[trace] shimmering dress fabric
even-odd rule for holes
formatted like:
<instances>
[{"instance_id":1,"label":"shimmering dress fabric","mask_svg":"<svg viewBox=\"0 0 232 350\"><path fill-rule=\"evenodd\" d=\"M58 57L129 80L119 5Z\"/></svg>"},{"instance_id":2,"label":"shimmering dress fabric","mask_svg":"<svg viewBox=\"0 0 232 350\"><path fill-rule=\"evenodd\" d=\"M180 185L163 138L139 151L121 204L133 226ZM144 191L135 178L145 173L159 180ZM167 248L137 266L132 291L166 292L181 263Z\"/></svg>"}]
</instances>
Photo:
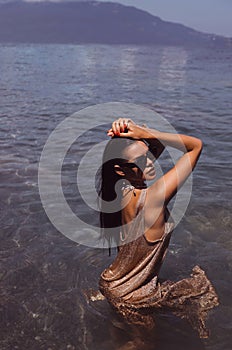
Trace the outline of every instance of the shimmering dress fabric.
<instances>
[{"instance_id":1,"label":"shimmering dress fabric","mask_svg":"<svg viewBox=\"0 0 232 350\"><path fill-rule=\"evenodd\" d=\"M161 284L158 281L158 274L167 250L173 229L173 223L165 222L165 231L162 238L152 243L148 242L144 234L144 203L146 195L146 188L141 193L137 203L137 214L134 220L131 222L128 231L123 233L124 240L123 245L120 245L117 257L114 261L101 275L99 285L101 293L105 296L113 307L130 323L141 325L150 328L154 327L154 311L160 309L169 309L176 315L188 320L193 327L199 332L200 337L208 337L208 332L205 323L207 317L208 311L218 304L218 299L215 290L203 271L199 266L195 266L192 271L191 277L176 282L166 281Z\"/></svg>"}]
</instances>

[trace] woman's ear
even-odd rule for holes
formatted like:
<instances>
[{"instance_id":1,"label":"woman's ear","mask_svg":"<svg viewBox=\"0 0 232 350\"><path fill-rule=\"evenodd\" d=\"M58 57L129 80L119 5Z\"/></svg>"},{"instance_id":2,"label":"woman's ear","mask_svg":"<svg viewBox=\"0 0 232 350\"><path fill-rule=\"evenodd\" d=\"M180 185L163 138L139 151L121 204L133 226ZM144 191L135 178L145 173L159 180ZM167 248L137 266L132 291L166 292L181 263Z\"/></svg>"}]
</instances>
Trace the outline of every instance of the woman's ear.
<instances>
[{"instance_id":1,"label":"woman's ear","mask_svg":"<svg viewBox=\"0 0 232 350\"><path fill-rule=\"evenodd\" d=\"M125 173L119 165L114 165L114 170L116 173L117 174L121 176L125 176Z\"/></svg>"}]
</instances>

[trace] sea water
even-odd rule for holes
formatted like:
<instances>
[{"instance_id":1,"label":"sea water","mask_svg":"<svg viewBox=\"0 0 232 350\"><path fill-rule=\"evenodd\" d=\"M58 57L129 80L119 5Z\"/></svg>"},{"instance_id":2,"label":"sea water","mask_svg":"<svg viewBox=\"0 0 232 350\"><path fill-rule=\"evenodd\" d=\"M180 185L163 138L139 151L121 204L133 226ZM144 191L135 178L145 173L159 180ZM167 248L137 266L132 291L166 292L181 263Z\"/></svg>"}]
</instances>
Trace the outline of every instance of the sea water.
<instances>
[{"instance_id":1,"label":"sea water","mask_svg":"<svg viewBox=\"0 0 232 350\"><path fill-rule=\"evenodd\" d=\"M14 349L80 350L85 349L195 349L230 350L232 341L231 272L232 268L231 211L231 164L232 50L190 49L171 47L88 45L8 45L0 45L0 60L1 64L0 89L1 122L0 127L1 157L1 265L0 278L1 350ZM194 172L192 197L186 213L174 232L167 257L159 278L177 280L190 275L192 266L198 264L205 270L216 289L220 300L220 306L211 312L208 324L211 334L208 340L200 341L197 335L184 321L167 314L157 316L157 328L148 335L141 335L137 329L129 326L117 317L106 301L90 301L88 290L97 290L99 276L102 270L110 264L116 253L109 257L105 250L87 247L70 240L58 231L49 220L41 203L38 185L38 166L42 150L50 134L60 122L75 112L92 105L116 101L127 102L144 106L161 113L179 133L184 133L201 138L204 144L202 155ZM75 212L79 199L75 192L76 180L76 163L81 156L77 147L68 159L64 170L63 185L66 199ZM106 139L105 131L101 130L86 141L87 148L99 141ZM102 124L101 114L96 116L96 123ZM82 216L88 216L83 207Z\"/></svg>"}]
</instances>

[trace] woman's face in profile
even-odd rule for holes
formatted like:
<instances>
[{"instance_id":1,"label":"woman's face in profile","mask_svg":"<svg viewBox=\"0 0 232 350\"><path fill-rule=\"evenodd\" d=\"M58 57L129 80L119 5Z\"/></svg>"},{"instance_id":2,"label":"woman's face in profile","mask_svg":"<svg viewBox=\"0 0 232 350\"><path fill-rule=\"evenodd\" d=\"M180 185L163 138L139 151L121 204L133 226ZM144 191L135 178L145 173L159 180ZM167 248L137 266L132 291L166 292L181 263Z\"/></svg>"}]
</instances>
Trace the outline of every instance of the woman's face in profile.
<instances>
[{"instance_id":1,"label":"woman's face in profile","mask_svg":"<svg viewBox=\"0 0 232 350\"><path fill-rule=\"evenodd\" d=\"M140 180L142 181L147 180L147 181L155 179L156 174L154 164L154 158L148 148L146 144L142 141L137 140L132 144L125 148L122 155L126 161L123 165L123 169L125 173L127 179L132 182Z\"/></svg>"}]
</instances>

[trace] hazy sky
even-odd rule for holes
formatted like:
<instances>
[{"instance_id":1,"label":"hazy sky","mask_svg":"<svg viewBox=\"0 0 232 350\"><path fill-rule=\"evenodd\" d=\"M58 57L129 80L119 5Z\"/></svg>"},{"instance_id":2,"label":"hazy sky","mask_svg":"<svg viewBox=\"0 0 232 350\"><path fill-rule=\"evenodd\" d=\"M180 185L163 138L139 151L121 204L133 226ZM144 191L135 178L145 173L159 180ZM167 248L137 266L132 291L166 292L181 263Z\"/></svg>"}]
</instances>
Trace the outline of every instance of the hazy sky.
<instances>
[{"instance_id":1,"label":"hazy sky","mask_svg":"<svg viewBox=\"0 0 232 350\"><path fill-rule=\"evenodd\" d=\"M105 1L117 2L126 5L131 5L149 12L160 17L165 20L181 23L198 30L205 32L228 36L232 38L232 0L115 0L100 0Z\"/></svg>"}]
</instances>

